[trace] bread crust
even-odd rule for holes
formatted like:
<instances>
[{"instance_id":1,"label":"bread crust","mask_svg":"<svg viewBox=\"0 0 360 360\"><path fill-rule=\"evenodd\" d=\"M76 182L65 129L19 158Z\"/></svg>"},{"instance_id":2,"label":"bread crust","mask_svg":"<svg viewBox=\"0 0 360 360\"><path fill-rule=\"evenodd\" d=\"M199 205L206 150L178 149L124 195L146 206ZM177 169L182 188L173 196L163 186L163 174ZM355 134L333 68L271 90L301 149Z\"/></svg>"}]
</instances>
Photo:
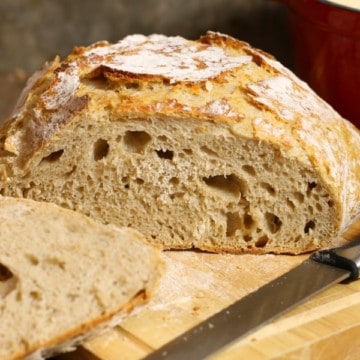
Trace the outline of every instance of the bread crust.
<instances>
[{"instance_id":1,"label":"bread crust","mask_svg":"<svg viewBox=\"0 0 360 360\"><path fill-rule=\"evenodd\" d=\"M60 335L57 337L52 339L45 343L36 344L25 352L21 352L13 356L10 360L20 360L25 358L29 358L36 353L36 354L37 358L44 356L54 355L65 351L61 351L62 344L66 342L67 346L74 347L98 335L107 330L108 327L113 327L120 323L123 317L129 315L134 308L140 306L146 302L149 297L145 291L141 291L132 298L128 303L122 306L117 310L95 319L93 319L89 322ZM38 351L45 352L40 355L37 354ZM68 341L72 341L71 345Z\"/></svg>"},{"instance_id":2,"label":"bread crust","mask_svg":"<svg viewBox=\"0 0 360 360\"><path fill-rule=\"evenodd\" d=\"M110 117L117 121L141 118L158 118L170 121L197 120L199 132L214 124L225 124L238 139L253 139L276 148L283 157L314 169L329 192L337 212L333 221L337 230L342 231L358 217L360 212L360 163L358 159L360 148L360 132L321 99L303 82L270 55L243 42L222 34L209 32L195 42L176 37L169 38L159 35L146 36L136 35L128 37L116 44L100 42L87 47L76 48L71 55L62 62L57 58L30 81L13 116L0 130L1 146L4 155L0 160L2 167L2 178L11 180L11 176L22 176L41 159L43 150L53 141L83 113L107 111ZM155 60L151 65L138 61L142 56L152 62L155 54L165 61L160 68Z\"/></svg>"}]
</instances>

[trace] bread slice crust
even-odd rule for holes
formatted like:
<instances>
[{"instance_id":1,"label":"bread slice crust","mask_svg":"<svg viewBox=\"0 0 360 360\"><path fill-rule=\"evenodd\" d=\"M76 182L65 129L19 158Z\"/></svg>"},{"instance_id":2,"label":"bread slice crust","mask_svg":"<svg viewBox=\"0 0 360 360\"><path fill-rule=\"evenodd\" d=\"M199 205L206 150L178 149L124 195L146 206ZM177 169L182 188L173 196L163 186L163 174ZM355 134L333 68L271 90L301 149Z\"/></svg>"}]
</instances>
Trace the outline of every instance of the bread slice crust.
<instances>
[{"instance_id":1,"label":"bread slice crust","mask_svg":"<svg viewBox=\"0 0 360 360\"><path fill-rule=\"evenodd\" d=\"M108 330L118 324L136 307L143 305L148 299L148 297L144 291L140 291L129 303L113 312L113 314L108 314L88 323L73 329L72 330L62 334L57 337L46 342L35 344L24 352L22 351L12 356L9 360L20 360L25 358L29 360L36 359L36 360L44 358L45 359L54 355L75 350L76 347Z\"/></svg>"}]
</instances>

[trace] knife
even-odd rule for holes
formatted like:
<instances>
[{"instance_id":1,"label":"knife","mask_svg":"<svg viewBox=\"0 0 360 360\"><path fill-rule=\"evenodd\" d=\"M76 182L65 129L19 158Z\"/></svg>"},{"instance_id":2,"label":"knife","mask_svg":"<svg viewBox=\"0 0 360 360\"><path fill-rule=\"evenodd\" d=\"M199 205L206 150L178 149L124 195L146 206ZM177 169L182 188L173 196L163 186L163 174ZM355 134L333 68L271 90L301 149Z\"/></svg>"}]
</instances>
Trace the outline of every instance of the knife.
<instances>
[{"instance_id":1,"label":"knife","mask_svg":"<svg viewBox=\"0 0 360 360\"><path fill-rule=\"evenodd\" d=\"M345 246L316 252L298 266L246 296L197 325L144 358L146 360L169 359L173 360L188 359L203 359L216 353L224 347L245 336L316 294L329 287L340 282L355 280L359 278L360 260L360 235Z\"/></svg>"}]
</instances>

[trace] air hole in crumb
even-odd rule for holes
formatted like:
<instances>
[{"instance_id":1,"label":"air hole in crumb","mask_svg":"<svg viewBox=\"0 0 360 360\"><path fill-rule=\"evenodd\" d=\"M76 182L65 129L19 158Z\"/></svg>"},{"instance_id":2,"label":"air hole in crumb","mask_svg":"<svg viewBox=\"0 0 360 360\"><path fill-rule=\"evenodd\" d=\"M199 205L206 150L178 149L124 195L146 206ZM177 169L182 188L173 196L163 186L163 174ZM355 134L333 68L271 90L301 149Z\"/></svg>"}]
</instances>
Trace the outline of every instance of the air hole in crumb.
<instances>
[{"instance_id":1,"label":"air hole in crumb","mask_svg":"<svg viewBox=\"0 0 360 360\"><path fill-rule=\"evenodd\" d=\"M330 208L334 206L334 202L331 200L329 200L328 203L328 205Z\"/></svg>"},{"instance_id":2,"label":"air hole in crumb","mask_svg":"<svg viewBox=\"0 0 360 360\"><path fill-rule=\"evenodd\" d=\"M307 189L306 194L308 197L312 196L317 200L319 199L319 195L316 193L317 187L317 183L315 182L308 182L308 186Z\"/></svg>"},{"instance_id":3,"label":"air hole in crumb","mask_svg":"<svg viewBox=\"0 0 360 360\"><path fill-rule=\"evenodd\" d=\"M316 208L320 213L323 209L322 207L321 204L317 203L316 203Z\"/></svg>"},{"instance_id":4,"label":"air hole in crumb","mask_svg":"<svg viewBox=\"0 0 360 360\"><path fill-rule=\"evenodd\" d=\"M193 153L194 152L190 149L183 149L183 152L187 155L192 155Z\"/></svg>"},{"instance_id":5,"label":"air hole in crumb","mask_svg":"<svg viewBox=\"0 0 360 360\"><path fill-rule=\"evenodd\" d=\"M53 152L47 156L42 159L40 163L51 163L56 161L59 160L62 155L63 155L64 151L65 150L61 149L60 150Z\"/></svg>"},{"instance_id":6,"label":"air hole in crumb","mask_svg":"<svg viewBox=\"0 0 360 360\"><path fill-rule=\"evenodd\" d=\"M17 293L16 291L15 299L17 302L21 302L22 300L22 292L18 291Z\"/></svg>"},{"instance_id":7,"label":"air hole in crumb","mask_svg":"<svg viewBox=\"0 0 360 360\"><path fill-rule=\"evenodd\" d=\"M254 168L255 167L253 167L249 165L243 165L242 168L245 172L252 176L256 176L256 172Z\"/></svg>"},{"instance_id":8,"label":"air hole in crumb","mask_svg":"<svg viewBox=\"0 0 360 360\"><path fill-rule=\"evenodd\" d=\"M29 172L26 172L25 176L24 174L22 178L24 179L28 179L32 176L32 172L31 171L27 171Z\"/></svg>"},{"instance_id":9,"label":"air hole in crumb","mask_svg":"<svg viewBox=\"0 0 360 360\"><path fill-rule=\"evenodd\" d=\"M65 262L62 260L58 258L54 257L47 257L49 258L45 258L44 262L49 265L51 265L57 267L62 270L65 270Z\"/></svg>"},{"instance_id":10,"label":"air hole in crumb","mask_svg":"<svg viewBox=\"0 0 360 360\"><path fill-rule=\"evenodd\" d=\"M164 142L165 142L169 139L164 135L160 135L157 137L159 141Z\"/></svg>"},{"instance_id":11,"label":"air hole in crumb","mask_svg":"<svg viewBox=\"0 0 360 360\"><path fill-rule=\"evenodd\" d=\"M30 182L28 186L27 187L22 189L23 198L27 198L29 194L30 191L35 187L35 183L34 182Z\"/></svg>"},{"instance_id":12,"label":"air hole in crumb","mask_svg":"<svg viewBox=\"0 0 360 360\"><path fill-rule=\"evenodd\" d=\"M58 204L60 205L60 206L67 209L72 209L72 204L66 202L62 202Z\"/></svg>"},{"instance_id":13,"label":"air hole in crumb","mask_svg":"<svg viewBox=\"0 0 360 360\"><path fill-rule=\"evenodd\" d=\"M294 198L298 201L298 203L302 204L303 203L305 198L304 194L303 194L299 192L295 192L294 194Z\"/></svg>"},{"instance_id":14,"label":"air hole in crumb","mask_svg":"<svg viewBox=\"0 0 360 360\"><path fill-rule=\"evenodd\" d=\"M174 185L178 185L180 182L179 178L175 177L172 177L169 181L170 183Z\"/></svg>"},{"instance_id":15,"label":"air hole in crumb","mask_svg":"<svg viewBox=\"0 0 360 360\"><path fill-rule=\"evenodd\" d=\"M94 151L93 149L94 159L96 161L98 161L104 158L108 155L109 149L109 145L107 141L103 139L98 139L94 144Z\"/></svg>"},{"instance_id":16,"label":"air hole in crumb","mask_svg":"<svg viewBox=\"0 0 360 360\"><path fill-rule=\"evenodd\" d=\"M42 298L41 294L37 291L30 291L29 296L30 294L30 296L33 300L38 301L42 299Z\"/></svg>"},{"instance_id":17,"label":"air hole in crumb","mask_svg":"<svg viewBox=\"0 0 360 360\"><path fill-rule=\"evenodd\" d=\"M227 223L226 224L226 236L230 237L231 236L235 235L236 231L242 228L242 220L238 212L234 213L227 213L226 216Z\"/></svg>"},{"instance_id":18,"label":"air hole in crumb","mask_svg":"<svg viewBox=\"0 0 360 360\"><path fill-rule=\"evenodd\" d=\"M183 192L176 192L172 194L170 194L170 199L173 200L176 198L180 198L184 197L185 193Z\"/></svg>"},{"instance_id":19,"label":"air hole in crumb","mask_svg":"<svg viewBox=\"0 0 360 360\"><path fill-rule=\"evenodd\" d=\"M315 189L316 192L320 192L322 189L322 188L321 184L317 184L316 188Z\"/></svg>"},{"instance_id":20,"label":"air hole in crumb","mask_svg":"<svg viewBox=\"0 0 360 360\"><path fill-rule=\"evenodd\" d=\"M267 191L271 196L275 196L276 192L274 188L275 187L273 187L269 184L265 182L261 182L260 185L263 189Z\"/></svg>"},{"instance_id":21,"label":"air hole in crumb","mask_svg":"<svg viewBox=\"0 0 360 360\"><path fill-rule=\"evenodd\" d=\"M15 289L17 281L16 277L13 274L6 266L0 263L0 299L3 298L8 295L11 291Z\"/></svg>"},{"instance_id":22,"label":"air hole in crumb","mask_svg":"<svg viewBox=\"0 0 360 360\"><path fill-rule=\"evenodd\" d=\"M70 170L64 174L65 177L69 177L76 171L77 167L75 164L71 169L72 170Z\"/></svg>"},{"instance_id":23,"label":"air hole in crumb","mask_svg":"<svg viewBox=\"0 0 360 360\"><path fill-rule=\"evenodd\" d=\"M39 260L35 255L31 254L25 254L25 256L30 263L31 265L36 266L39 264Z\"/></svg>"},{"instance_id":24,"label":"air hole in crumb","mask_svg":"<svg viewBox=\"0 0 360 360\"><path fill-rule=\"evenodd\" d=\"M218 154L213 150L206 146L201 146L200 150L201 148L201 152L202 151L207 154L211 156L218 156Z\"/></svg>"},{"instance_id":25,"label":"air hole in crumb","mask_svg":"<svg viewBox=\"0 0 360 360\"><path fill-rule=\"evenodd\" d=\"M252 236L250 235L244 235L243 238L245 242L250 242L252 240Z\"/></svg>"},{"instance_id":26,"label":"air hole in crumb","mask_svg":"<svg viewBox=\"0 0 360 360\"><path fill-rule=\"evenodd\" d=\"M265 218L267 226L270 232L273 234L277 233L280 230L282 223L278 216L277 216L274 214L268 212L265 214Z\"/></svg>"},{"instance_id":27,"label":"air hole in crumb","mask_svg":"<svg viewBox=\"0 0 360 360\"><path fill-rule=\"evenodd\" d=\"M140 185L144 184L144 180L140 178L136 178L136 183Z\"/></svg>"},{"instance_id":28,"label":"air hole in crumb","mask_svg":"<svg viewBox=\"0 0 360 360\"><path fill-rule=\"evenodd\" d=\"M155 150L155 151L159 158L163 159L172 160L174 155L174 152L170 150Z\"/></svg>"},{"instance_id":29,"label":"air hole in crumb","mask_svg":"<svg viewBox=\"0 0 360 360\"><path fill-rule=\"evenodd\" d=\"M256 241L255 246L258 248L264 248L267 244L269 240L267 236L265 235L261 237Z\"/></svg>"},{"instance_id":30,"label":"air hole in crumb","mask_svg":"<svg viewBox=\"0 0 360 360\"><path fill-rule=\"evenodd\" d=\"M247 213L248 214L245 214L243 222L244 223L244 227L247 229L249 229L253 227L255 223L251 215Z\"/></svg>"},{"instance_id":31,"label":"air hole in crumb","mask_svg":"<svg viewBox=\"0 0 360 360\"><path fill-rule=\"evenodd\" d=\"M5 266L0 263L0 281L3 282L4 282L8 280L13 277L13 275L11 271Z\"/></svg>"},{"instance_id":32,"label":"air hole in crumb","mask_svg":"<svg viewBox=\"0 0 360 360\"><path fill-rule=\"evenodd\" d=\"M89 175L87 175L86 178L87 183L91 185L95 182L94 181L93 178Z\"/></svg>"},{"instance_id":33,"label":"air hole in crumb","mask_svg":"<svg viewBox=\"0 0 360 360\"><path fill-rule=\"evenodd\" d=\"M212 176L208 177L204 177L203 180L214 192L221 196L239 197L246 192L246 183L233 174L232 174L227 176L221 175Z\"/></svg>"},{"instance_id":34,"label":"air hole in crumb","mask_svg":"<svg viewBox=\"0 0 360 360\"><path fill-rule=\"evenodd\" d=\"M71 302L76 300L79 296L78 294L70 293L69 292L66 296L69 301L71 301Z\"/></svg>"},{"instance_id":35,"label":"air hole in crumb","mask_svg":"<svg viewBox=\"0 0 360 360\"><path fill-rule=\"evenodd\" d=\"M289 208L291 209L295 209L295 205L290 199L286 199L286 203Z\"/></svg>"},{"instance_id":36,"label":"air hole in crumb","mask_svg":"<svg viewBox=\"0 0 360 360\"><path fill-rule=\"evenodd\" d=\"M307 191L308 193L312 191L317 185L317 183L315 182L308 182L308 186Z\"/></svg>"},{"instance_id":37,"label":"air hole in crumb","mask_svg":"<svg viewBox=\"0 0 360 360\"><path fill-rule=\"evenodd\" d=\"M126 150L130 152L142 154L145 150L147 146L150 142L151 140L151 136L147 133L143 131L126 131L125 135L123 139L123 143L125 147Z\"/></svg>"},{"instance_id":38,"label":"air hole in crumb","mask_svg":"<svg viewBox=\"0 0 360 360\"><path fill-rule=\"evenodd\" d=\"M306 234L310 232L310 230L314 230L315 228L315 223L312 219L311 221L308 221L305 226L304 229L304 233L306 233Z\"/></svg>"}]
</instances>

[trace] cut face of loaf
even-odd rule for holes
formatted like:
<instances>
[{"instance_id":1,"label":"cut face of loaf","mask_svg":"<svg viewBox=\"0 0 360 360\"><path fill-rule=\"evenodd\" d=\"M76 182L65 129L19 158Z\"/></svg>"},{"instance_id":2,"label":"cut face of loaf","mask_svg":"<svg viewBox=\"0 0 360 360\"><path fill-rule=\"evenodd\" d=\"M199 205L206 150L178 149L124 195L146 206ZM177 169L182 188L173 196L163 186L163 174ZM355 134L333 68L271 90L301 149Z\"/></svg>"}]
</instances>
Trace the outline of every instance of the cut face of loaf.
<instances>
[{"instance_id":1,"label":"cut face of loaf","mask_svg":"<svg viewBox=\"0 0 360 360\"><path fill-rule=\"evenodd\" d=\"M2 194L48 201L81 212L103 222L131 226L145 233L149 241L168 249L197 248L216 252L299 253L331 245L331 239L352 222L359 212L359 162L356 155L360 149L360 139L357 130L340 116L291 73L268 55L232 38L219 34L209 33L196 42L156 35L148 37L138 35L129 37L116 44L100 43L88 48L78 49L64 62L54 61L31 79L12 118L2 128L3 155L0 159L3 171Z\"/></svg>"},{"instance_id":2,"label":"cut face of loaf","mask_svg":"<svg viewBox=\"0 0 360 360\"><path fill-rule=\"evenodd\" d=\"M267 250L280 252L294 250L302 251L318 245L317 240L335 232L336 213L331 195L311 167L307 167L296 161L288 161L276 148L232 134L226 126L206 123L199 129L197 121L181 119L115 119L105 114L99 122L99 114L87 114L85 128L81 120L77 126L64 130L63 137L43 158L33 170L31 176L9 186L10 194L49 201L77 210L105 222L125 225L139 229L147 235L150 240L167 248L198 248L215 251Z\"/></svg>"},{"instance_id":3,"label":"cut face of loaf","mask_svg":"<svg viewBox=\"0 0 360 360\"><path fill-rule=\"evenodd\" d=\"M20 359L31 355L33 359L39 359L52 353L70 351L80 342L102 330L119 323L135 305L144 301L152 290L160 270L159 253L143 243L143 237L135 230L99 224L84 216L59 207L53 204L40 203L29 200L0 197L0 356L1 360Z\"/></svg>"}]
</instances>

